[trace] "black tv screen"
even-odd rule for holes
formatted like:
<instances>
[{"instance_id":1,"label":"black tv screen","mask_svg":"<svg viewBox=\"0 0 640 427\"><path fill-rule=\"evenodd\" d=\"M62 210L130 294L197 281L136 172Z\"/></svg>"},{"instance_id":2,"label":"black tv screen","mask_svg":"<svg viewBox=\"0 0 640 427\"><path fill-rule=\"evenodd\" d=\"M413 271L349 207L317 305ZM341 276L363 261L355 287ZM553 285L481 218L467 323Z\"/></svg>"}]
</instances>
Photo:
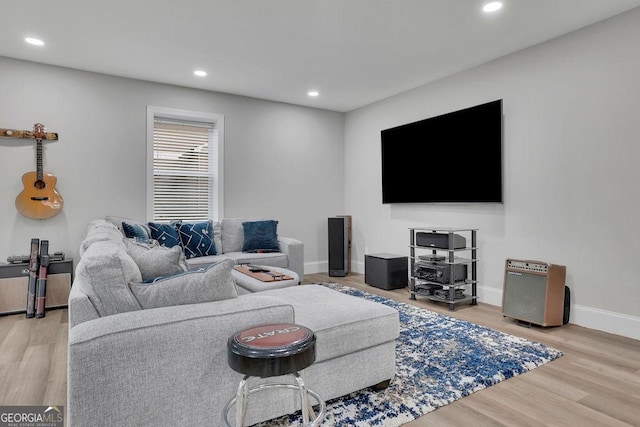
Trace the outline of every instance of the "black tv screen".
<instances>
[{"instance_id":1,"label":"black tv screen","mask_svg":"<svg viewBox=\"0 0 640 427\"><path fill-rule=\"evenodd\" d=\"M381 131L382 165L382 200L383 204L400 203L502 203L502 99L494 101Z\"/></svg>"}]
</instances>

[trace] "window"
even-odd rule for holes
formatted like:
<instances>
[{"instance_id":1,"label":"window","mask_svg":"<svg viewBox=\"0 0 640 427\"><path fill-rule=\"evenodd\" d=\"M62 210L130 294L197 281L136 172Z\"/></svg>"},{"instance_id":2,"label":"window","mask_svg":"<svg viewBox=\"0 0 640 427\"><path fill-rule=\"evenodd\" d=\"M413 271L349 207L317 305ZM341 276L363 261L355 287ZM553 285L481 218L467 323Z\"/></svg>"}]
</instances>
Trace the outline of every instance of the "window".
<instances>
[{"instance_id":1,"label":"window","mask_svg":"<svg viewBox=\"0 0 640 427\"><path fill-rule=\"evenodd\" d=\"M223 217L223 193L222 176L224 115L212 114L155 107L147 107L147 201L149 217L155 221L181 220L192 221L211 219L215 220Z\"/></svg>"}]
</instances>

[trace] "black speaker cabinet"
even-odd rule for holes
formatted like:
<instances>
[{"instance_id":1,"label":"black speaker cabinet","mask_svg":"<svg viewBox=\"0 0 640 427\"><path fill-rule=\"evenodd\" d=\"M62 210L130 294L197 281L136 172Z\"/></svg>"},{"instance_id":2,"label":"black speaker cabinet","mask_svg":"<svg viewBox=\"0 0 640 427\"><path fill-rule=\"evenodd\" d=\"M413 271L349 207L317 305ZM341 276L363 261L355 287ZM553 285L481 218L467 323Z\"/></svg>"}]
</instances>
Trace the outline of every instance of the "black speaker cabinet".
<instances>
[{"instance_id":1,"label":"black speaker cabinet","mask_svg":"<svg viewBox=\"0 0 640 427\"><path fill-rule=\"evenodd\" d=\"M408 286L408 257L404 256L385 253L365 255L365 284L387 290L402 288Z\"/></svg>"},{"instance_id":2,"label":"black speaker cabinet","mask_svg":"<svg viewBox=\"0 0 640 427\"><path fill-rule=\"evenodd\" d=\"M343 277L347 275L349 262L348 256L349 252L349 243L348 232L349 225L348 217L332 217L328 218L328 254L329 276L334 276Z\"/></svg>"},{"instance_id":3,"label":"black speaker cabinet","mask_svg":"<svg viewBox=\"0 0 640 427\"><path fill-rule=\"evenodd\" d=\"M541 326L559 326L563 324L564 312L566 267L564 266L535 261L506 259L502 309L502 315Z\"/></svg>"},{"instance_id":4,"label":"black speaker cabinet","mask_svg":"<svg viewBox=\"0 0 640 427\"><path fill-rule=\"evenodd\" d=\"M415 242L417 246L424 247L430 247L444 249L460 249L466 247L466 238L458 234L450 233L426 232L416 232L415 237Z\"/></svg>"}]
</instances>

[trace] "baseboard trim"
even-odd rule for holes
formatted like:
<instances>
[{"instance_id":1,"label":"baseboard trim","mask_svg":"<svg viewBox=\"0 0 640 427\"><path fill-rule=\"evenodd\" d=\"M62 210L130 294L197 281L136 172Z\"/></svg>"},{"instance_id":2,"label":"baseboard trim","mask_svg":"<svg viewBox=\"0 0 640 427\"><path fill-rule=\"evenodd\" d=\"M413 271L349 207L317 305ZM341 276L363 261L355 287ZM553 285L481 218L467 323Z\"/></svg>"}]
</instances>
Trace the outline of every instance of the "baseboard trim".
<instances>
[{"instance_id":1,"label":"baseboard trim","mask_svg":"<svg viewBox=\"0 0 640 427\"><path fill-rule=\"evenodd\" d=\"M314 262L305 262L304 265L304 273L306 274L325 273L328 271L328 261L318 261Z\"/></svg>"},{"instance_id":2,"label":"baseboard trim","mask_svg":"<svg viewBox=\"0 0 640 427\"><path fill-rule=\"evenodd\" d=\"M630 338L640 340L640 318L633 316L585 306L571 304L570 311L569 323L580 326ZM483 286L478 286L478 300L484 303L501 307L502 305L502 290Z\"/></svg>"},{"instance_id":3,"label":"baseboard trim","mask_svg":"<svg viewBox=\"0 0 640 427\"><path fill-rule=\"evenodd\" d=\"M596 329L602 331L635 339L640 341L640 317L632 316L600 309L578 305L571 305L570 318L570 323L592 329Z\"/></svg>"},{"instance_id":4,"label":"baseboard trim","mask_svg":"<svg viewBox=\"0 0 640 427\"><path fill-rule=\"evenodd\" d=\"M502 305L502 290L485 286L477 285L478 300L484 303L501 307Z\"/></svg>"}]
</instances>

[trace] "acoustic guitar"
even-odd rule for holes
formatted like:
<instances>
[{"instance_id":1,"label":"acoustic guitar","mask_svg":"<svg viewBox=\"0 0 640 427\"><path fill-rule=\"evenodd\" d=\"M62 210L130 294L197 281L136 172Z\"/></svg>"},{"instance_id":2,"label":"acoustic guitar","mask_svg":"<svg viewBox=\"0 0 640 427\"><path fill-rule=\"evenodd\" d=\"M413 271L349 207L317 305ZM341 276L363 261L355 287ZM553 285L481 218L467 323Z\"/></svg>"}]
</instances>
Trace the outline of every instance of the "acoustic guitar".
<instances>
[{"instance_id":1,"label":"acoustic guitar","mask_svg":"<svg viewBox=\"0 0 640 427\"><path fill-rule=\"evenodd\" d=\"M63 206L63 198L58 192L55 187L57 179L53 174L47 172L43 172L42 159L42 140L44 136L44 126L37 122L34 126L34 135L36 139L37 148L36 161L36 171L28 172L22 175L22 179L24 190L16 197L15 204L17 209L20 214L26 217L34 219L46 219L54 216L60 212Z\"/></svg>"}]
</instances>

